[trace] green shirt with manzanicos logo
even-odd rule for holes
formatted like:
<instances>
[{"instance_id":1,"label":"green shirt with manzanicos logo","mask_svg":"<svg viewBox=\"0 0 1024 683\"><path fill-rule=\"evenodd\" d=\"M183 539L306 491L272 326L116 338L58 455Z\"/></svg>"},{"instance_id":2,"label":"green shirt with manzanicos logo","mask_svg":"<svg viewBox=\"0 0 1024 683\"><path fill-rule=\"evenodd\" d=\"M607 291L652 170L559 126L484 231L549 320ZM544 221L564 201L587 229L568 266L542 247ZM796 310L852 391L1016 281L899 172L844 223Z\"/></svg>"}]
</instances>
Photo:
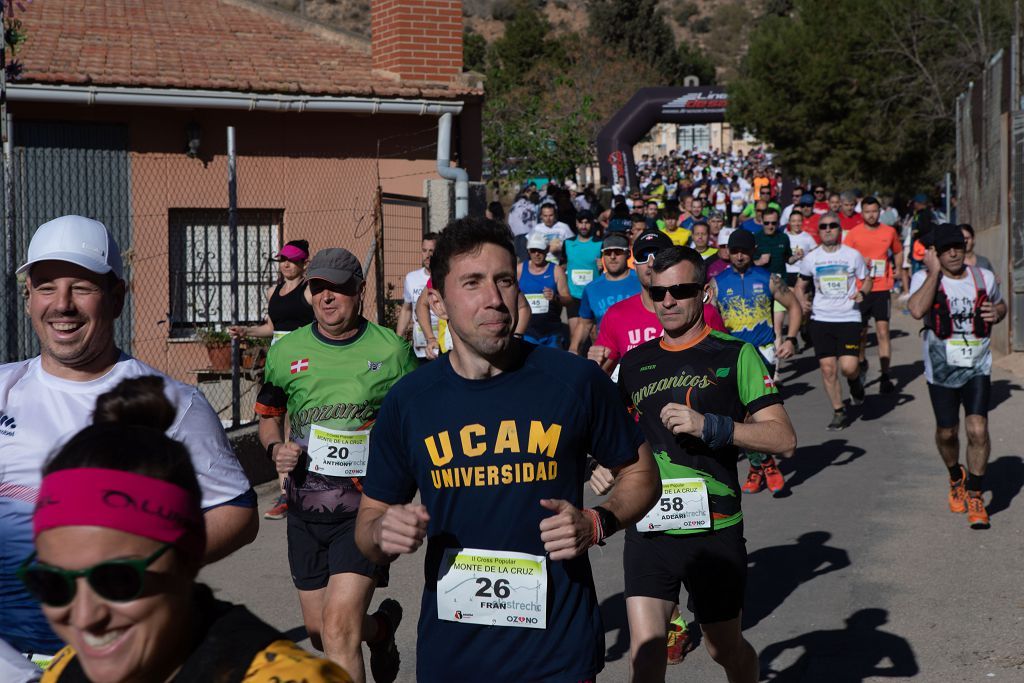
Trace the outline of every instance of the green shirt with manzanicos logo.
<instances>
[{"instance_id":1,"label":"green shirt with manzanicos logo","mask_svg":"<svg viewBox=\"0 0 1024 683\"><path fill-rule=\"evenodd\" d=\"M702 414L711 413L730 417L737 423L768 406L783 402L756 349L751 345L727 334L707 328L700 339L684 348L664 344L661 338L647 342L628 352L622 360L618 383L621 397L638 422L654 453L662 479L699 478L706 482L714 529L722 529L742 521L737 464L739 449L732 445L714 451L700 439L689 435L674 435L662 424L660 413L667 403L683 404ZM708 532L699 528L664 531L675 536Z\"/></svg>"}]
</instances>

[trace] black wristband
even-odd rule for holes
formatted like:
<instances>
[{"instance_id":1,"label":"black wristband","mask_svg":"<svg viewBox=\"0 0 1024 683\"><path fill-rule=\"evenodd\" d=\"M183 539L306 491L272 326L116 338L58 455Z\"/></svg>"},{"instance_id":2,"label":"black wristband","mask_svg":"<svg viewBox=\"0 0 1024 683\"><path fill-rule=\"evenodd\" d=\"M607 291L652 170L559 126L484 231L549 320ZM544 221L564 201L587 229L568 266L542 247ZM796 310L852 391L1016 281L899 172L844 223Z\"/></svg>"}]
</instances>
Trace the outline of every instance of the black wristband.
<instances>
[{"instance_id":1,"label":"black wristband","mask_svg":"<svg viewBox=\"0 0 1024 683\"><path fill-rule=\"evenodd\" d=\"M281 441L273 441L269 443L266 449L267 458L273 460L273 450L275 446L284 443Z\"/></svg>"},{"instance_id":2,"label":"black wristband","mask_svg":"<svg viewBox=\"0 0 1024 683\"><path fill-rule=\"evenodd\" d=\"M600 506L595 506L593 509L598 515L604 534L605 539L610 536L620 529L620 523L613 513Z\"/></svg>"},{"instance_id":3,"label":"black wristband","mask_svg":"<svg viewBox=\"0 0 1024 683\"><path fill-rule=\"evenodd\" d=\"M783 341L787 341L791 342L794 346L797 346L798 342L798 341L797 337L793 336L786 336Z\"/></svg>"}]
</instances>

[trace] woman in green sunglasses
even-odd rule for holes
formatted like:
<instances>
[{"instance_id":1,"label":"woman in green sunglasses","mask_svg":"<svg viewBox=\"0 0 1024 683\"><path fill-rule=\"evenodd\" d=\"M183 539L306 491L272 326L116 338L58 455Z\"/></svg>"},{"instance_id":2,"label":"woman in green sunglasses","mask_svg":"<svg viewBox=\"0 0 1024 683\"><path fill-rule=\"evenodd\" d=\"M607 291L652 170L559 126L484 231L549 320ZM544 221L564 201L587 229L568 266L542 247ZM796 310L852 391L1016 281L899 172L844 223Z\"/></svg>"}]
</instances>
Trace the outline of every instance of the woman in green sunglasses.
<instances>
[{"instance_id":1,"label":"woman in green sunglasses","mask_svg":"<svg viewBox=\"0 0 1024 683\"><path fill-rule=\"evenodd\" d=\"M216 601L208 588L195 582L205 545L200 491L187 449L164 434L176 415L163 393L163 380L153 376L125 381L98 399L94 424L73 437L46 466L33 521L36 552L17 572L29 591L38 599L54 631L67 643L43 675L43 683L156 683L166 681L244 681L251 683L291 680L327 683L350 682L350 678L338 665L304 652L243 607Z\"/></svg>"}]
</instances>

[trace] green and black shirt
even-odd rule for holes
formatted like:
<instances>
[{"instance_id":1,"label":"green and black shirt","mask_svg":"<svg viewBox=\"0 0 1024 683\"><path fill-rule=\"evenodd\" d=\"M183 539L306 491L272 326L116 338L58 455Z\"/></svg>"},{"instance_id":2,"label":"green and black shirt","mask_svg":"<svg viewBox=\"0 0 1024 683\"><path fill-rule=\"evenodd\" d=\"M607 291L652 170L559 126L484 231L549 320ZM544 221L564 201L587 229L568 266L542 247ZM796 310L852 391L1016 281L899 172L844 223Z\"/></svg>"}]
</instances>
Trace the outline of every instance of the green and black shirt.
<instances>
[{"instance_id":1,"label":"green and black shirt","mask_svg":"<svg viewBox=\"0 0 1024 683\"><path fill-rule=\"evenodd\" d=\"M715 530L725 528L742 521L737 464L740 449L734 445L713 451L699 438L688 435L674 435L661 423L660 412L667 403L683 404L702 414L711 413L730 417L738 423L767 406L781 404L782 400L755 346L707 327L700 338L685 346L671 346L661 338L647 342L628 352L622 360L618 383L622 399L639 424L654 453L662 479L685 478L701 478L706 482ZM706 530L674 530L664 532L676 535L706 533Z\"/></svg>"}]
</instances>

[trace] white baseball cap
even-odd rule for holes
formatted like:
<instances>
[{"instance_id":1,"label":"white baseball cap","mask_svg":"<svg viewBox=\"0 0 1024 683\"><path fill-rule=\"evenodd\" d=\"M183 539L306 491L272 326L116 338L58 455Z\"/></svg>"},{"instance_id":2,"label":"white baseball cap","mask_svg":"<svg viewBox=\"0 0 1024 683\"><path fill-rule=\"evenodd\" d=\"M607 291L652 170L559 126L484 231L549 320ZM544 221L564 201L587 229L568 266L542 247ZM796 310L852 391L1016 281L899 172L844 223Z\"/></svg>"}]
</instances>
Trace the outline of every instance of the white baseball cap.
<instances>
[{"instance_id":1,"label":"white baseball cap","mask_svg":"<svg viewBox=\"0 0 1024 683\"><path fill-rule=\"evenodd\" d=\"M527 245L527 249L535 249L548 250L548 243L546 237L542 233L535 231L528 236Z\"/></svg>"},{"instance_id":2,"label":"white baseball cap","mask_svg":"<svg viewBox=\"0 0 1024 683\"><path fill-rule=\"evenodd\" d=\"M114 273L119 279L123 279L123 268L119 247L102 222L76 215L65 215L50 221L40 226L33 235L28 248L28 260L15 271L19 274L26 271L37 262L51 260L70 262L98 274Z\"/></svg>"}]
</instances>

